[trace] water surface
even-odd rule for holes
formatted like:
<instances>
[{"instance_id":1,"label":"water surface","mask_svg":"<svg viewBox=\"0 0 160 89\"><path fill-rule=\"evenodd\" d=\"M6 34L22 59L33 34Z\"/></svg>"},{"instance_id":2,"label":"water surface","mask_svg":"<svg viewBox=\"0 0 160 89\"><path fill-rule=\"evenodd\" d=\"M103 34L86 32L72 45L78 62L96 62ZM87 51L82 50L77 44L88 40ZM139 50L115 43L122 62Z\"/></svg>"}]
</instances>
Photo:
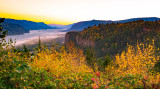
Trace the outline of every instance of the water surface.
<instances>
[{"instance_id":1,"label":"water surface","mask_svg":"<svg viewBox=\"0 0 160 89\"><path fill-rule=\"evenodd\" d=\"M66 33L67 32L62 32L61 33L62 29L49 29L43 30L44 29L40 30L30 30L30 32L28 33L26 33L22 35L16 35L6 36L6 40L8 41L10 37L13 41L14 43L16 40L15 46L22 45L23 44L27 44L25 43L30 44L35 44L33 43L38 42L39 38L39 36L42 41L47 40L56 39L54 38L63 37Z\"/></svg>"}]
</instances>

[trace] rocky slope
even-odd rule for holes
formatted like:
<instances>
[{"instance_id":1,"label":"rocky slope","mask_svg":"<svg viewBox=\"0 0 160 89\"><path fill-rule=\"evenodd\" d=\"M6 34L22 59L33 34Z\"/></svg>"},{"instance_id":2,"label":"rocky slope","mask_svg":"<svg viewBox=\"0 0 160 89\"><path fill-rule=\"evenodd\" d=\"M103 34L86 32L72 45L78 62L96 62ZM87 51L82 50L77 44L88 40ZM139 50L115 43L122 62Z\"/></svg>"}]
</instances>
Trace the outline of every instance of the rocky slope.
<instances>
[{"instance_id":1,"label":"rocky slope","mask_svg":"<svg viewBox=\"0 0 160 89\"><path fill-rule=\"evenodd\" d=\"M75 40L76 36L80 33L77 31L69 31L71 32L67 32L65 36L65 43L67 43L71 42L71 41L76 43L76 38Z\"/></svg>"},{"instance_id":2,"label":"rocky slope","mask_svg":"<svg viewBox=\"0 0 160 89\"><path fill-rule=\"evenodd\" d=\"M91 46L95 46L95 42L91 40L82 38L83 37L79 37L80 32L76 31L71 31L67 33L66 32L65 39L65 43L73 42L77 45L79 45L85 47Z\"/></svg>"},{"instance_id":3,"label":"rocky slope","mask_svg":"<svg viewBox=\"0 0 160 89\"><path fill-rule=\"evenodd\" d=\"M80 37L77 35L76 38L76 43L81 46L86 47L90 47L90 46L94 47L95 46L95 42L91 40L87 39L84 39Z\"/></svg>"}]
</instances>

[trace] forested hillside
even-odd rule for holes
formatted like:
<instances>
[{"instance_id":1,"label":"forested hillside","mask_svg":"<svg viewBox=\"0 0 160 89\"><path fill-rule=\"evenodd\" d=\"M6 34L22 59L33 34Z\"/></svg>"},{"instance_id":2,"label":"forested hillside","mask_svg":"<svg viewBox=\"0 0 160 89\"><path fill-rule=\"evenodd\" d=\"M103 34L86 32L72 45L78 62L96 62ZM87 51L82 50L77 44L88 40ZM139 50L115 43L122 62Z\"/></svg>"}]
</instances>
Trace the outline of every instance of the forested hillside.
<instances>
[{"instance_id":1,"label":"forested hillside","mask_svg":"<svg viewBox=\"0 0 160 89\"><path fill-rule=\"evenodd\" d=\"M114 55L121 52L126 49L128 43L130 45L134 45L138 42L149 43L153 38L155 41L155 43L156 47L160 47L160 21L149 21L137 20L139 21L135 21L123 23L113 23L102 25L104 24L98 24L100 25L96 26L89 27L78 33L80 34L73 38L75 38L76 39L76 43L80 45L78 46L83 46L88 47L87 46L92 44L89 43L85 46L84 43L79 41L80 40L85 40L94 41L95 43L94 47L96 51L97 57L103 57L108 54L109 55ZM75 40L73 40L74 41L75 43Z\"/></svg>"}]
</instances>

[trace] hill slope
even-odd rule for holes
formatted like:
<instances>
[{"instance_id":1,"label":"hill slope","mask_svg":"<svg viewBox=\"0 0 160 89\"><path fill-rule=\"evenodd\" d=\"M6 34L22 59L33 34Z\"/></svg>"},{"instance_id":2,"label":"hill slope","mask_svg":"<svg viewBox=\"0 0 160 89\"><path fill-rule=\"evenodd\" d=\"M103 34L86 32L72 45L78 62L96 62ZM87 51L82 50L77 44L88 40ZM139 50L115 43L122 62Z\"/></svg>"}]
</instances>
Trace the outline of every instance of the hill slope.
<instances>
[{"instance_id":1,"label":"hill slope","mask_svg":"<svg viewBox=\"0 0 160 89\"><path fill-rule=\"evenodd\" d=\"M8 35L18 35L26 33L29 33L29 30L23 29L25 28L21 26L21 25L9 23L4 22L4 23L1 24L3 28L4 32L6 29L8 31Z\"/></svg>"}]
</instances>

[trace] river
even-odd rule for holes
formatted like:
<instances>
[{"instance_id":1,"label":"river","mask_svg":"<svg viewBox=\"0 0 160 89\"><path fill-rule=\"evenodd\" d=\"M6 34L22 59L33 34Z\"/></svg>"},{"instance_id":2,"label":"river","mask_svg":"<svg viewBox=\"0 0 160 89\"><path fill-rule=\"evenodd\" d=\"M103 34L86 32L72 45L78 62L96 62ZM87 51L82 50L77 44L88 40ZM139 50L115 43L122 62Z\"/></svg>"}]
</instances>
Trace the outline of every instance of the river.
<instances>
[{"instance_id":1,"label":"river","mask_svg":"<svg viewBox=\"0 0 160 89\"><path fill-rule=\"evenodd\" d=\"M40 30L30 30L30 32L29 33L25 33L22 35L16 35L6 36L6 41L7 41L11 38L15 44L15 46L17 46L25 44L33 44L37 42L38 42L40 36L41 41L50 40L60 37L64 37L66 33L67 32L62 32L61 33L62 29L50 29L42 30L44 29Z\"/></svg>"}]
</instances>

